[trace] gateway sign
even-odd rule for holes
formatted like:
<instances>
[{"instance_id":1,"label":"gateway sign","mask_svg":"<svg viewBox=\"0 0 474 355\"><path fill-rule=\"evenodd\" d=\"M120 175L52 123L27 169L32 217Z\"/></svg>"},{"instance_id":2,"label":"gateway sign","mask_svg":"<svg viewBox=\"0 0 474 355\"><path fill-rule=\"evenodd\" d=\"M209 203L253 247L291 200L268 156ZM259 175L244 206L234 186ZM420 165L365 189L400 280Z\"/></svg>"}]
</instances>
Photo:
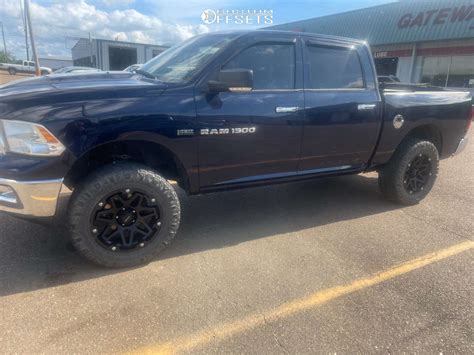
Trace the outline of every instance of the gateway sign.
<instances>
[{"instance_id":1,"label":"gateway sign","mask_svg":"<svg viewBox=\"0 0 474 355\"><path fill-rule=\"evenodd\" d=\"M458 22L468 22L474 20L474 5L468 5L470 6L449 7L445 8L422 11L418 13L406 13L399 19L398 24L399 29L427 26L437 25L441 25L449 22L453 23ZM468 28L474 29L474 24Z\"/></svg>"}]
</instances>

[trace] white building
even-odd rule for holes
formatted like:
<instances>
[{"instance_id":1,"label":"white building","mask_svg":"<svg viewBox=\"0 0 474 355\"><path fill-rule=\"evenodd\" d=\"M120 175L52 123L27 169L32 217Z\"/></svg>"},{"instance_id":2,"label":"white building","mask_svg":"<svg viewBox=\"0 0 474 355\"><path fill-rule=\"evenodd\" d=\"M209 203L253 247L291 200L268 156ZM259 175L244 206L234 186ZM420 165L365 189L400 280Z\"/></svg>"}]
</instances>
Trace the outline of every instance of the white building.
<instances>
[{"instance_id":1,"label":"white building","mask_svg":"<svg viewBox=\"0 0 474 355\"><path fill-rule=\"evenodd\" d=\"M51 70L55 70L68 66L72 66L73 62L71 58L70 58L48 56L46 57L39 57L39 61L41 66L47 67L53 69Z\"/></svg>"},{"instance_id":2,"label":"white building","mask_svg":"<svg viewBox=\"0 0 474 355\"><path fill-rule=\"evenodd\" d=\"M104 70L122 70L133 64L141 64L146 62L165 50L169 46L153 45L102 39L94 39L80 38L72 49L72 55L73 65L78 66L84 66L95 67Z\"/></svg>"}]
</instances>

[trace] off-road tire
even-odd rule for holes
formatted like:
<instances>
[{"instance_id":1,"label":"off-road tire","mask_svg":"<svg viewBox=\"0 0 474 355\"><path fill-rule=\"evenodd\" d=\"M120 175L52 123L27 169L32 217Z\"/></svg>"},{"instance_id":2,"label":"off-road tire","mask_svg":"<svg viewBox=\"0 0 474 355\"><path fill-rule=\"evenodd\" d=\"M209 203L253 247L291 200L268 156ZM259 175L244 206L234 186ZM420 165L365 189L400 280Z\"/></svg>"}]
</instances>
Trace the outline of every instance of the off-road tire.
<instances>
[{"instance_id":1,"label":"off-road tire","mask_svg":"<svg viewBox=\"0 0 474 355\"><path fill-rule=\"evenodd\" d=\"M437 176L439 163L439 153L435 145L431 142L415 138L408 138L400 145L390 160L379 172L379 186L382 193L387 199L406 205L414 205L419 203L431 190L435 182ZM423 188L415 193L410 193L405 185L407 168L409 170L409 165L416 157L421 155L427 157L430 163L429 172L429 176L426 183Z\"/></svg>"},{"instance_id":2,"label":"off-road tire","mask_svg":"<svg viewBox=\"0 0 474 355\"><path fill-rule=\"evenodd\" d=\"M75 189L70 201L68 215L68 225L73 245L80 254L94 263L102 266L118 268L135 266L146 263L153 259L172 242L179 228L180 218L180 204L176 192L169 182L153 170L143 165L134 163L122 163L120 164L108 165L93 172ZM115 252L106 248L97 241L96 237L91 230L91 218L94 208L109 194L119 189L139 189L155 197L158 202L161 213L161 219L162 224L159 230L146 246L126 252Z\"/></svg>"},{"instance_id":3,"label":"off-road tire","mask_svg":"<svg viewBox=\"0 0 474 355\"><path fill-rule=\"evenodd\" d=\"M10 75L16 75L16 69L14 68L9 68L8 71Z\"/></svg>"}]
</instances>

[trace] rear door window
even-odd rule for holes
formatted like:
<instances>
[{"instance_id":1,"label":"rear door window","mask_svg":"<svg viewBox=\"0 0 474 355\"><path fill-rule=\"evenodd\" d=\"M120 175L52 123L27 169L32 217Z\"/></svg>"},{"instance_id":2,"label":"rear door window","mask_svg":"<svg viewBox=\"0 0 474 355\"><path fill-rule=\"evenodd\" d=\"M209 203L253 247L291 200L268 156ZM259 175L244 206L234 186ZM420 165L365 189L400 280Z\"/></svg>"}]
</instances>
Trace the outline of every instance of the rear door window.
<instances>
[{"instance_id":1,"label":"rear door window","mask_svg":"<svg viewBox=\"0 0 474 355\"><path fill-rule=\"evenodd\" d=\"M355 89L364 88L364 83L361 64L356 50L348 47L338 47L307 44L306 48L307 56L306 54L309 70L308 81L305 88L308 89Z\"/></svg>"}]
</instances>

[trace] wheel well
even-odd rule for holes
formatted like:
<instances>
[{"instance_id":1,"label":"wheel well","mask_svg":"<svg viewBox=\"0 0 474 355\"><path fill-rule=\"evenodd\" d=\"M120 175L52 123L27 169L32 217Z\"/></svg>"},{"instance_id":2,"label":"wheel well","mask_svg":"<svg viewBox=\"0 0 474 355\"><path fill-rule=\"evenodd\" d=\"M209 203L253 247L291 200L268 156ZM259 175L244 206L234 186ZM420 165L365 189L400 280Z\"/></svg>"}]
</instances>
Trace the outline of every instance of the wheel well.
<instances>
[{"instance_id":1,"label":"wheel well","mask_svg":"<svg viewBox=\"0 0 474 355\"><path fill-rule=\"evenodd\" d=\"M433 143L436 147L438 151L440 156L442 155L442 151L443 143L441 131L437 127L433 125L424 125L418 127L414 129L406 136L404 140L408 138L417 138L429 141Z\"/></svg>"},{"instance_id":2,"label":"wheel well","mask_svg":"<svg viewBox=\"0 0 474 355\"><path fill-rule=\"evenodd\" d=\"M173 180L177 181L178 185L187 191L189 184L184 168L175 155L168 149L156 143L144 141L123 141L105 144L97 147L88 152L78 159L73 165L64 179L66 186L72 189L93 171L105 165L117 163L128 162L126 161L141 163L157 171L167 179Z\"/></svg>"}]
</instances>

